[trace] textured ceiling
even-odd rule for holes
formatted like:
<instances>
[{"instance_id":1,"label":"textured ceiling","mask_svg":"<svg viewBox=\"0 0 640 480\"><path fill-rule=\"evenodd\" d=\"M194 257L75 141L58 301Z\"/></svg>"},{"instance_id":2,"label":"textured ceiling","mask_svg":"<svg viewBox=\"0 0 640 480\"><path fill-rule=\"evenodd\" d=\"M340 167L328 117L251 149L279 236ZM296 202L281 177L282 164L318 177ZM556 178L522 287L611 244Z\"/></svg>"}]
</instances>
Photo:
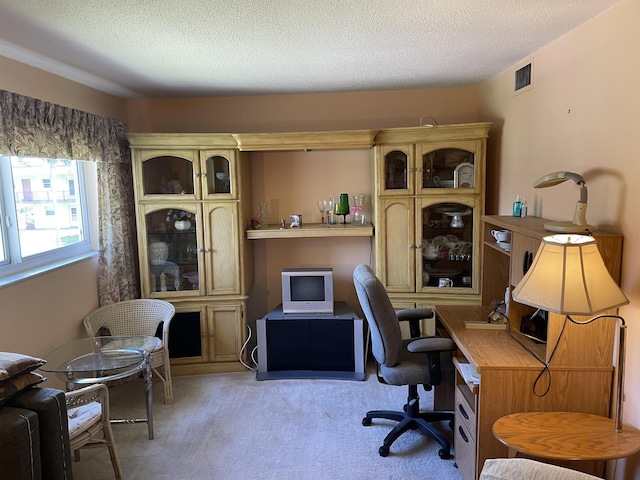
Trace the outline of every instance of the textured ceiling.
<instances>
[{"instance_id":1,"label":"textured ceiling","mask_svg":"<svg viewBox=\"0 0 640 480\"><path fill-rule=\"evenodd\" d=\"M203 0L0 0L0 56L5 56L121 97L165 97L336 92L443 87L475 85L495 75L611 6L619 0Z\"/></svg>"}]
</instances>

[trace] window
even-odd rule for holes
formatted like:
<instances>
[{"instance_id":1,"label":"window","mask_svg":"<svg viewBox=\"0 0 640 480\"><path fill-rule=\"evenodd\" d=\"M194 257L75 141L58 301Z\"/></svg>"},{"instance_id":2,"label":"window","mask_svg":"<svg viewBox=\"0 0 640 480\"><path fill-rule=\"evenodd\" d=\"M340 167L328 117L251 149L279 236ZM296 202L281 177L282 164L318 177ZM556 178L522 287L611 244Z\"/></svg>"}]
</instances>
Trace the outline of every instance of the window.
<instances>
[{"instance_id":1,"label":"window","mask_svg":"<svg viewBox=\"0 0 640 480\"><path fill-rule=\"evenodd\" d=\"M42 270L91 251L91 241L86 182L86 177L95 179L95 164L91 162L0 156L0 280L8 276Z\"/></svg>"}]
</instances>

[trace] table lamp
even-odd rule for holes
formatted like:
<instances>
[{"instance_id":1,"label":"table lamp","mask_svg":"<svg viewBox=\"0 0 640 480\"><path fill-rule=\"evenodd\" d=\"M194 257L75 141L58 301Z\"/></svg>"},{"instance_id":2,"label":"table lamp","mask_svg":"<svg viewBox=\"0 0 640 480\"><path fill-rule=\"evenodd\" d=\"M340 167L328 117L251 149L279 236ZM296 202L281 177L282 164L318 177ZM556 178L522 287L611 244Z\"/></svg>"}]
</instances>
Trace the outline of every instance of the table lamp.
<instances>
[{"instance_id":1,"label":"table lamp","mask_svg":"<svg viewBox=\"0 0 640 480\"><path fill-rule=\"evenodd\" d=\"M587 234L593 231L595 228L587 223L586 216L588 192L583 177L576 173L564 171L558 171L546 175L537 180L533 184L534 188L544 188L556 185L570 179L580 186L580 196L575 209L573 220L571 221L550 222L545 224L544 228L549 231L561 233L578 233Z\"/></svg>"},{"instance_id":2,"label":"table lamp","mask_svg":"<svg viewBox=\"0 0 640 480\"><path fill-rule=\"evenodd\" d=\"M610 275L599 252L595 239L589 236L560 234L544 237L531 267L513 291L512 296L514 300L520 303L567 316L574 315L591 316L629 303L630 302ZM613 318L620 321L619 330L615 432L622 432L622 417L623 383L626 334L626 325L624 319L617 315L603 314L582 322L571 320L575 323L586 324L604 318Z\"/></svg>"}]
</instances>

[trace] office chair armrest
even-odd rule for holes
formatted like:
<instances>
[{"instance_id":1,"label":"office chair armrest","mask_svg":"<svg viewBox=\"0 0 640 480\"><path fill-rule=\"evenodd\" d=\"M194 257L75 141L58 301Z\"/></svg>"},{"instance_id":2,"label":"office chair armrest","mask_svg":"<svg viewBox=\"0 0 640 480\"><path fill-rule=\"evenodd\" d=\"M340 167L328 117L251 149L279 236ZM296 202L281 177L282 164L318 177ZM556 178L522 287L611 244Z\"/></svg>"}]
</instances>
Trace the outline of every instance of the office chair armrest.
<instances>
[{"instance_id":1,"label":"office chair armrest","mask_svg":"<svg viewBox=\"0 0 640 480\"><path fill-rule=\"evenodd\" d=\"M419 320L433 317L434 313L433 309L423 308L411 308L399 310L395 313L400 321L404 321Z\"/></svg>"},{"instance_id":2,"label":"office chair armrest","mask_svg":"<svg viewBox=\"0 0 640 480\"><path fill-rule=\"evenodd\" d=\"M431 318L435 315L433 309L423 308L410 308L408 309L403 309L396 312L396 315L399 321L409 321L410 338L417 338L421 336L421 330L419 321L426 318Z\"/></svg>"},{"instance_id":3,"label":"office chair armrest","mask_svg":"<svg viewBox=\"0 0 640 480\"><path fill-rule=\"evenodd\" d=\"M407 351L414 353L420 353L440 351L452 351L457 348L454 342L450 338L440 337L425 337L423 338L419 338L411 342L407 346Z\"/></svg>"}]
</instances>

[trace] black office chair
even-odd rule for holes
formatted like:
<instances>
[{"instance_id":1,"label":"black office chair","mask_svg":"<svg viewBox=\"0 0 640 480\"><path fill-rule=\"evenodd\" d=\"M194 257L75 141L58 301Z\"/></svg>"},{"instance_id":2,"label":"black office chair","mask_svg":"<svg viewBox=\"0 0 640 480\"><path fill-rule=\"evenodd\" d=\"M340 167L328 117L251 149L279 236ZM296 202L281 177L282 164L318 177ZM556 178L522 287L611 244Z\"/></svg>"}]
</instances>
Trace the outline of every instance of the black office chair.
<instances>
[{"instance_id":1,"label":"black office chair","mask_svg":"<svg viewBox=\"0 0 640 480\"><path fill-rule=\"evenodd\" d=\"M373 418L381 418L394 420L399 422L385 438L383 444L379 449L379 454L384 457L388 455L391 444L402 434L409 429L419 429L438 442L442 448L438 453L443 460L451 457L450 443L443 433L433 426L431 422L448 421L451 429L454 416L454 411L420 411L418 385L423 385L426 390L442 383L453 383L453 365L451 361L451 353L456 347L452 339L437 337L419 337L419 319L431 317L432 311L427 309L408 309L395 312L385 289L368 265L358 265L354 270L353 279L359 301L370 328L373 354L378 364L378 378L381 383L392 385L408 385L408 400L402 412L397 411L375 410L367 412L362 424L369 427ZM411 340L402 339L399 321L410 321Z\"/></svg>"}]
</instances>

